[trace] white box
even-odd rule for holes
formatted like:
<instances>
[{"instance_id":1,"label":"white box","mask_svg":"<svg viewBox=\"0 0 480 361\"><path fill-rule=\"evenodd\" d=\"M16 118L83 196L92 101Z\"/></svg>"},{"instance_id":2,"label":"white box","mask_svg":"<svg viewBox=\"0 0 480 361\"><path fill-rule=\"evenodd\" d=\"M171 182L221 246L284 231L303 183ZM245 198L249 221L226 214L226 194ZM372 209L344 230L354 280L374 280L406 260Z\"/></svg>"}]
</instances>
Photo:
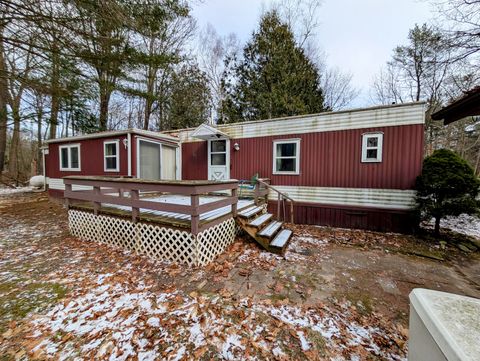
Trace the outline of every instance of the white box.
<instances>
[{"instance_id":1,"label":"white box","mask_svg":"<svg viewBox=\"0 0 480 361\"><path fill-rule=\"evenodd\" d=\"M409 330L408 361L480 361L480 303L479 299L426 289L413 289L410 295L410 325Z\"/></svg>"}]
</instances>

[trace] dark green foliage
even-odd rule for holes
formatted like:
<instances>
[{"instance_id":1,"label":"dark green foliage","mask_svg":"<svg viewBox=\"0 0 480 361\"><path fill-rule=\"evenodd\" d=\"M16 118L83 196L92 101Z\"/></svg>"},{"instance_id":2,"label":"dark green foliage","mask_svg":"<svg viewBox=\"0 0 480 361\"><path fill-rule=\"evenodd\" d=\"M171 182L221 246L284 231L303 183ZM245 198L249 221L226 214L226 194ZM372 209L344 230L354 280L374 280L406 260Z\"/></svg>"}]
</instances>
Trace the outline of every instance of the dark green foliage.
<instances>
[{"instance_id":1,"label":"dark green foliage","mask_svg":"<svg viewBox=\"0 0 480 361\"><path fill-rule=\"evenodd\" d=\"M222 105L222 112L229 122L279 117L321 112L324 108L324 99L319 83L319 75L315 66L308 58L301 47L296 43L292 32L288 25L282 23L277 13L273 10L262 17L259 30L253 33L252 38L243 51L243 60L234 63L234 67L225 75L224 86L228 96Z\"/></svg>"},{"instance_id":2,"label":"dark green foliage","mask_svg":"<svg viewBox=\"0 0 480 361\"><path fill-rule=\"evenodd\" d=\"M436 150L431 156L424 159L422 173L418 178L416 183L417 195L416 199L419 211L425 219L435 218L435 233L439 235L439 225L442 218L449 215L456 216L462 213L472 214L478 210L479 203L476 199L479 191L480 184L480 180L476 177L472 168L469 164L455 153L446 149Z\"/></svg>"},{"instance_id":3,"label":"dark green foliage","mask_svg":"<svg viewBox=\"0 0 480 361\"><path fill-rule=\"evenodd\" d=\"M169 129L176 129L196 126L208 120L210 109L210 91L208 85L208 81L204 73L195 65L188 65L182 67L179 71L175 73L172 79L171 89L170 116Z\"/></svg>"}]
</instances>

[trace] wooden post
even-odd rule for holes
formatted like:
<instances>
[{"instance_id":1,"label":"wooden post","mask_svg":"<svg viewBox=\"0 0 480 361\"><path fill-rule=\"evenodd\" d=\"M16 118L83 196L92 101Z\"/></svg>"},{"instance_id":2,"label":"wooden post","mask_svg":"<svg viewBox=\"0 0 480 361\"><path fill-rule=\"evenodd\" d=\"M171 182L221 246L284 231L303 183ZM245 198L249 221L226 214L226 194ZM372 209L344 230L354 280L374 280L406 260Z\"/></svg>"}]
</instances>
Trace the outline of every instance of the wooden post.
<instances>
[{"instance_id":1,"label":"wooden post","mask_svg":"<svg viewBox=\"0 0 480 361\"><path fill-rule=\"evenodd\" d=\"M260 185L260 184L261 183L257 180L255 184L254 193L254 202L257 207L259 204Z\"/></svg>"},{"instance_id":2,"label":"wooden post","mask_svg":"<svg viewBox=\"0 0 480 361\"><path fill-rule=\"evenodd\" d=\"M290 200L290 213L291 223L294 224L294 206L293 201Z\"/></svg>"},{"instance_id":3,"label":"wooden post","mask_svg":"<svg viewBox=\"0 0 480 361\"><path fill-rule=\"evenodd\" d=\"M65 205L67 209L69 209L71 204L70 198L67 197L69 196L65 197ZM72 185L70 184L65 184L65 191L68 193L72 191Z\"/></svg>"},{"instance_id":4,"label":"wooden post","mask_svg":"<svg viewBox=\"0 0 480 361\"><path fill-rule=\"evenodd\" d=\"M123 198L123 189L121 188L120 187L118 191L119 195L119 198Z\"/></svg>"},{"instance_id":5,"label":"wooden post","mask_svg":"<svg viewBox=\"0 0 480 361\"><path fill-rule=\"evenodd\" d=\"M132 206L132 222L135 223L138 221L139 216L140 212L139 213L139 208L137 207ZM130 196L133 204L135 201L139 200L139 191L137 190L130 190Z\"/></svg>"},{"instance_id":6,"label":"wooden post","mask_svg":"<svg viewBox=\"0 0 480 361\"><path fill-rule=\"evenodd\" d=\"M95 199L99 199L101 197L101 193L100 188L101 187L95 186L94 185L93 190L95 197ZM97 215L98 215L101 205L101 203L100 203L96 201L93 202L94 214Z\"/></svg>"},{"instance_id":7,"label":"wooden post","mask_svg":"<svg viewBox=\"0 0 480 361\"><path fill-rule=\"evenodd\" d=\"M238 200L237 198L233 204L232 204L231 208L233 216L234 217L238 216L237 215L237 206ZM237 197L238 189L239 188L235 188L233 189L232 190L232 197L235 198Z\"/></svg>"},{"instance_id":8,"label":"wooden post","mask_svg":"<svg viewBox=\"0 0 480 361\"><path fill-rule=\"evenodd\" d=\"M193 214L191 216L191 232L194 236L198 234L199 226L199 216L200 216L198 212L199 202L199 195L197 194L193 195L192 193L191 198L191 206L193 210Z\"/></svg>"},{"instance_id":9,"label":"wooden post","mask_svg":"<svg viewBox=\"0 0 480 361\"><path fill-rule=\"evenodd\" d=\"M281 196L279 192L278 194L277 209L277 221L280 221L280 212L281 206L280 204L281 200L280 202Z\"/></svg>"}]
</instances>

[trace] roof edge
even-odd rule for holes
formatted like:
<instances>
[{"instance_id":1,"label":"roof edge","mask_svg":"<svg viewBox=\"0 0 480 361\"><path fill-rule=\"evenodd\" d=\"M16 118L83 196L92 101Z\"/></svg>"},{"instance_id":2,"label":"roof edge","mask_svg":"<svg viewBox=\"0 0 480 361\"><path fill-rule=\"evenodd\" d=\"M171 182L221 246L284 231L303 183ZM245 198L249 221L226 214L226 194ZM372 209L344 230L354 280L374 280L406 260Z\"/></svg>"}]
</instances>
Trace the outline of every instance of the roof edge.
<instances>
[{"instance_id":1,"label":"roof edge","mask_svg":"<svg viewBox=\"0 0 480 361\"><path fill-rule=\"evenodd\" d=\"M130 134L151 137L159 140L163 140L178 143L181 141L176 137L162 132L157 132L142 130L140 129L130 128L125 130L116 130L100 132L82 135L77 136L67 137L52 139L44 141L45 144L49 144L66 142L82 140L91 139L111 137L125 135Z\"/></svg>"},{"instance_id":2,"label":"roof edge","mask_svg":"<svg viewBox=\"0 0 480 361\"><path fill-rule=\"evenodd\" d=\"M410 106L423 105L428 103L425 101L420 101L416 102L412 102L395 104L380 105L369 107L354 108L350 109L335 111L329 111L318 113L291 116L265 119L254 120L248 121L227 123L225 124L219 124L212 127L218 128L224 126L238 124L248 124L270 122L282 120L289 120L321 116L333 115L349 113L358 112L368 111L391 108L406 107ZM185 128L173 130L164 131L164 133L176 133L195 130L197 127L193 127L189 128Z\"/></svg>"}]
</instances>

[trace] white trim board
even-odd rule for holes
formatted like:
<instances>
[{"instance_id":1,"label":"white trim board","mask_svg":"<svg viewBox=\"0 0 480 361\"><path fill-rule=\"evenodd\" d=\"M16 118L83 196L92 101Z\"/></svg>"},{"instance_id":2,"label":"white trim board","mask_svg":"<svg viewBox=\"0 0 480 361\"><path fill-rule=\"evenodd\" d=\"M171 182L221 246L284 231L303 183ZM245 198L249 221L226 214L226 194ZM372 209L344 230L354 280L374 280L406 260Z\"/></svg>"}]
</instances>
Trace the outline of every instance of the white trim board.
<instances>
[{"instance_id":1,"label":"white trim board","mask_svg":"<svg viewBox=\"0 0 480 361\"><path fill-rule=\"evenodd\" d=\"M362 129L371 128L421 124L425 123L425 103L411 103L399 105L353 111L331 112L327 112L308 116L294 117L238 123L224 125L220 125L216 128L233 139L250 138L270 136L275 136L344 130ZM195 129L187 129L178 131L178 136L182 142L194 142L203 140L193 138L192 135Z\"/></svg>"},{"instance_id":2,"label":"white trim board","mask_svg":"<svg viewBox=\"0 0 480 361\"><path fill-rule=\"evenodd\" d=\"M415 196L416 192L412 190L384 189L358 188L315 187L299 186L285 186L275 185L275 188L282 192L286 193L296 201L298 202L323 204L328 205L354 206L371 208L408 210L413 208L415 204ZM269 192L269 200L273 201L277 201L277 194L274 192Z\"/></svg>"}]
</instances>

